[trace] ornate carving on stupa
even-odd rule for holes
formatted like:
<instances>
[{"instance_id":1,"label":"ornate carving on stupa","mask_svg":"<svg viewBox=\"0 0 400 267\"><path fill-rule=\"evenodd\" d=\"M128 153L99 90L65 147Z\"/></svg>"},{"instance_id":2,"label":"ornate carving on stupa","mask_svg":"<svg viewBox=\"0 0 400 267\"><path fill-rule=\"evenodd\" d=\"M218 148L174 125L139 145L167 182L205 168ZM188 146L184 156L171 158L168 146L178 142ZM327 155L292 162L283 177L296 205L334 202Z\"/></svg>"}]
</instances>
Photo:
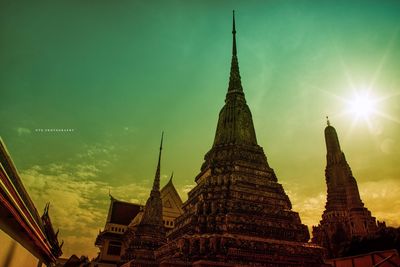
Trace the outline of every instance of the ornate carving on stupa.
<instances>
[{"instance_id":1,"label":"ornate carving on stupa","mask_svg":"<svg viewBox=\"0 0 400 267\"><path fill-rule=\"evenodd\" d=\"M183 214L175 220L175 228L168 232L168 243L157 250L156 255L162 266L291 266L294 262L300 266L324 266L321 258L324 252L322 248L308 243L309 233L306 225L302 224L298 213L292 210L291 203L281 184L277 180L274 170L269 166L263 150L257 143L251 112L246 102L241 82L237 55L235 18L233 15L233 43L231 69L228 89L224 105L220 112L213 146L206 155L200 172L195 179L196 185L188 194L188 199L183 205Z\"/></svg>"}]
</instances>

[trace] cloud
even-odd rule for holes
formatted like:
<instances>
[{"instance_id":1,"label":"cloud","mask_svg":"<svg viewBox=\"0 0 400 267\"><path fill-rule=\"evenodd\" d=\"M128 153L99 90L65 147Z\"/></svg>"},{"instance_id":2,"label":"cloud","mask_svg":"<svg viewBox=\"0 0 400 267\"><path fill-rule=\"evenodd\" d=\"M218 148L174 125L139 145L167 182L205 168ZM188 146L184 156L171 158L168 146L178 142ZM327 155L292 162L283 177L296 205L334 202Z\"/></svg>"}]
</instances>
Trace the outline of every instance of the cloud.
<instances>
[{"instance_id":1,"label":"cloud","mask_svg":"<svg viewBox=\"0 0 400 267\"><path fill-rule=\"evenodd\" d=\"M176 188L182 200L183 201L187 200L188 196L188 194L195 186L194 182L193 184L188 184L181 186L183 187L177 188Z\"/></svg>"},{"instance_id":2,"label":"cloud","mask_svg":"<svg viewBox=\"0 0 400 267\"><path fill-rule=\"evenodd\" d=\"M298 188L298 186L289 185L284 188L295 188L298 190L286 190L286 194L287 193L292 204L292 210L299 213L302 223L308 226L310 230L313 225L317 225L321 219L322 213L324 210L326 199L326 194L321 192L312 194Z\"/></svg>"},{"instance_id":3,"label":"cloud","mask_svg":"<svg viewBox=\"0 0 400 267\"><path fill-rule=\"evenodd\" d=\"M31 134L31 130L27 128L22 127L18 127L16 130L18 135L19 136Z\"/></svg>"},{"instance_id":4,"label":"cloud","mask_svg":"<svg viewBox=\"0 0 400 267\"><path fill-rule=\"evenodd\" d=\"M387 225L390 226L399 227L400 225L399 216L400 218L400 182L393 180L382 180L380 181L372 181L364 182L359 184L359 188L361 197L366 207L371 211L373 216L380 221L386 221Z\"/></svg>"},{"instance_id":5,"label":"cloud","mask_svg":"<svg viewBox=\"0 0 400 267\"><path fill-rule=\"evenodd\" d=\"M104 182L97 179L100 171L96 166L89 164L81 164L76 166L66 163L62 164L52 164L45 166L34 166L20 172L21 177L28 191L40 213L46 202L51 201L50 215L55 228L60 228L60 241L62 238L65 242L63 249L65 258L73 254L81 255L83 253L93 257L97 254L98 249L94 245L95 239L98 233L99 229L104 227L109 205L109 199L108 194L110 189L114 196L123 200L134 202L144 202L148 196L149 188L134 183L122 186L113 186L107 182Z\"/></svg>"},{"instance_id":6,"label":"cloud","mask_svg":"<svg viewBox=\"0 0 400 267\"><path fill-rule=\"evenodd\" d=\"M115 146L113 145L108 145L95 144L91 145L84 145L83 150L85 150L81 153L77 154L77 158L81 159L82 160L98 160L99 157L107 157L110 160L101 160L103 165L107 165L111 162L108 161L111 160L116 160L118 156L114 153L115 151Z\"/></svg>"},{"instance_id":7,"label":"cloud","mask_svg":"<svg viewBox=\"0 0 400 267\"><path fill-rule=\"evenodd\" d=\"M400 223L399 219L400 215L400 182L393 180L382 180L378 181L373 181L363 182L358 184L361 198L365 205L376 219L380 221L385 221L388 226L400 227ZM310 230L313 225L317 225L322 218L322 214L325 208L326 200L326 191L313 193L310 193L300 185L296 184L288 184L283 187L288 188L292 190L286 190L293 206L294 211L299 212L302 222L308 226Z\"/></svg>"}]
</instances>

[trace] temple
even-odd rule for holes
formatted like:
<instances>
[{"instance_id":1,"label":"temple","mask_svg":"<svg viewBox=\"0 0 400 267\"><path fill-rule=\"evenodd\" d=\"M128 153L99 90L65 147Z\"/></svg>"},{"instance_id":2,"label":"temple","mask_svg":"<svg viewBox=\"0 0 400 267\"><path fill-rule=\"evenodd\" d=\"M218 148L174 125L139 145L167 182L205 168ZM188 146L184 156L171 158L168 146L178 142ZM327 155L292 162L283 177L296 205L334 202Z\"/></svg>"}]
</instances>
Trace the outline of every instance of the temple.
<instances>
[{"instance_id":1,"label":"temple","mask_svg":"<svg viewBox=\"0 0 400 267\"><path fill-rule=\"evenodd\" d=\"M329 257L333 258L341 256L341 250L346 242L350 242L355 237L363 237L373 234L379 229L375 217L371 217L371 212L366 208L361 200L357 184L350 167L346 160L345 156L341 149L338 137L335 128L331 126L329 120L327 120L327 126L325 129L325 139L327 151L326 157L327 163L325 172L327 188L327 200L320 225L313 227L313 242L327 248Z\"/></svg>"},{"instance_id":2,"label":"temple","mask_svg":"<svg viewBox=\"0 0 400 267\"><path fill-rule=\"evenodd\" d=\"M118 200L110 194L110 204L107 218L103 231L100 231L96 239L95 244L100 250L98 255L94 262L98 267L113 267L121 263L122 245L126 238L124 234L133 220L138 220L143 215L144 206L142 205ZM174 186L171 175L171 177L168 182L161 190L161 198L163 205L163 223L166 232L174 227L174 220L184 212L181 210L182 201Z\"/></svg>"},{"instance_id":3,"label":"temple","mask_svg":"<svg viewBox=\"0 0 400 267\"><path fill-rule=\"evenodd\" d=\"M58 241L58 231L55 232L49 216L49 202L46 206L43 215L40 216L34 204L24 186L18 172L2 139L0 137L0 241L1 245L0 262L0 266L37 266L39 267L43 265L50 266L54 265L58 257L62 255L62 245Z\"/></svg>"},{"instance_id":4,"label":"temple","mask_svg":"<svg viewBox=\"0 0 400 267\"><path fill-rule=\"evenodd\" d=\"M163 137L162 135L160 147L157 167L152 189L142 213L137 214L129 225L125 233L122 249L121 261L126 264L121 265L125 267L136 266L158 266L154 251L165 244L167 240L166 239L165 230L163 222L163 211L160 188L160 167Z\"/></svg>"},{"instance_id":5,"label":"temple","mask_svg":"<svg viewBox=\"0 0 400 267\"><path fill-rule=\"evenodd\" d=\"M205 156L200 172L195 179L196 185L188 194L188 199L183 205L183 214L175 220L175 227L167 233L168 242L157 249L156 256L159 266L325 266L322 260L324 250L320 247L308 243L310 236L306 225L302 224L298 213L291 210L291 203L282 186L278 181L273 169L269 166L263 150L258 144L250 110L247 104L241 81L237 53L235 18L233 13L233 42L229 84L224 105L220 112L213 146Z\"/></svg>"}]
</instances>

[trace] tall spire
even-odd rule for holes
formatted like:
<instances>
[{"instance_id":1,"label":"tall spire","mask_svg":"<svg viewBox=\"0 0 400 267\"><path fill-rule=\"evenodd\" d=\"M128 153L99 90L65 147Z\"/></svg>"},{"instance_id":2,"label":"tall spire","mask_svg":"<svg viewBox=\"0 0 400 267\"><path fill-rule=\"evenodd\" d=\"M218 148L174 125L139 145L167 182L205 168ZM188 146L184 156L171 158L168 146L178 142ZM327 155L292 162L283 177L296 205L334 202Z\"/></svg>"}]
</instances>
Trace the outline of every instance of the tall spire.
<instances>
[{"instance_id":1,"label":"tall spire","mask_svg":"<svg viewBox=\"0 0 400 267\"><path fill-rule=\"evenodd\" d=\"M329 258L334 258L343 256L341 248L344 242L349 242L355 237L364 237L377 231L377 225L374 217L371 216L371 212L365 208L360 196L356 180L353 175L350 167L340 146L337 133L327 117L327 125L325 129L325 137L327 152L326 158L327 162L325 171L325 175L327 187L327 199L324 211L319 225L313 228L313 237L312 242L318 244L327 248Z\"/></svg>"},{"instance_id":2,"label":"tall spire","mask_svg":"<svg viewBox=\"0 0 400 267\"><path fill-rule=\"evenodd\" d=\"M165 230L163 222L163 210L160 189L160 167L163 138L163 131L162 133L157 168L151 192L149 197L146 202L141 218L137 215L129 225L126 231L123 246L123 253L121 256L121 260L125 262L130 260L129 266L158 266L154 252L158 248L166 243Z\"/></svg>"},{"instance_id":3,"label":"tall spire","mask_svg":"<svg viewBox=\"0 0 400 267\"><path fill-rule=\"evenodd\" d=\"M237 55L236 40L236 34L235 19L235 12L233 9L233 27L232 32L233 36L233 40L232 55Z\"/></svg>"},{"instance_id":4,"label":"tall spire","mask_svg":"<svg viewBox=\"0 0 400 267\"><path fill-rule=\"evenodd\" d=\"M162 204L160 196L160 168L161 156L163 140L163 132L162 132L160 148L159 152L158 163L152 189L150 193L150 197L147 200L145 206L143 215L140 223L146 225L144 224L157 225L162 225Z\"/></svg>"},{"instance_id":5,"label":"tall spire","mask_svg":"<svg viewBox=\"0 0 400 267\"><path fill-rule=\"evenodd\" d=\"M152 191L159 191L160 189L160 167L161 157L163 141L163 133L165 132L162 132L161 140L160 144L159 153L157 169L156 170L155 179L154 179Z\"/></svg>"},{"instance_id":6,"label":"tall spire","mask_svg":"<svg viewBox=\"0 0 400 267\"><path fill-rule=\"evenodd\" d=\"M237 56L235 14L233 10L232 27L232 39L233 37L231 67L230 72L229 85L225 100L225 104L220 112L213 147L221 146L244 145L257 146L257 142L254 127L250 110L246 103L245 97L242 86ZM211 159L213 153L206 159Z\"/></svg>"},{"instance_id":7,"label":"tall spire","mask_svg":"<svg viewBox=\"0 0 400 267\"><path fill-rule=\"evenodd\" d=\"M237 56L236 35L235 16L234 9L233 11L233 15L232 36L233 40L232 47L232 56L231 67L229 85L228 90L228 94L231 93L238 93L243 94L243 88L242 88L240 75L238 61Z\"/></svg>"},{"instance_id":8,"label":"tall spire","mask_svg":"<svg viewBox=\"0 0 400 267\"><path fill-rule=\"evenodd\" d=\"M341 150L340 145L336 131L334 127L332 127L328 118L327 116L327 125L328 125L325 129L325 137L327 152L329 154L341 153Z\"/></svg>"}]
</instances>

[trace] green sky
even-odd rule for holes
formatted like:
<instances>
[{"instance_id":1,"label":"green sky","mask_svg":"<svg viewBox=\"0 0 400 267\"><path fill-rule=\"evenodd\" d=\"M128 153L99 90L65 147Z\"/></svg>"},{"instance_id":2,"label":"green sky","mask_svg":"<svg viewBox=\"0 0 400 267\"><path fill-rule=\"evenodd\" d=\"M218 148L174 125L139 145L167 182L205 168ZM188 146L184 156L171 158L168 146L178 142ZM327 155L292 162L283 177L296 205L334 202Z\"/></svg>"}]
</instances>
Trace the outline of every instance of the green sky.
<instances>
[{"instance_id":1,"label":"green sky","mask_svg":"<svg viewBox=\"0 0 400 267\"><path fill-rule=\"evenodd\" d=\"M193 185L204 155L212 145L219 111L223 104L228 84L231 47L231 10L236 9L238 53L242 82L248 103L252 112L258 140L300 216L307 225L317 224L325 204L325 147L323 134L326 114L338 132L342 147L359 185L361 195L366 205L379 220L385 220L392 225L400 225L400 137L400 1L395 1L186 1L110 1L102 0L12 1L0 0L0 132L37 207L41 212L46 201L53 203L50 212L64 242L64 256L87 254L91 257L97 253L94 243L98 230L104 226L109 201L108 190L117 198L140 202L146 199L154 176L161 130L165 131L162 165L162 184L174 170L174 182L183 199ZM374 113L356 121L356 114L348 111L347 101L353 102L353 93L368 90L377 101ZM35 130L48 128L67 128L75 130L69 133L48 133Z\"/></svg>"}]
</instances>

